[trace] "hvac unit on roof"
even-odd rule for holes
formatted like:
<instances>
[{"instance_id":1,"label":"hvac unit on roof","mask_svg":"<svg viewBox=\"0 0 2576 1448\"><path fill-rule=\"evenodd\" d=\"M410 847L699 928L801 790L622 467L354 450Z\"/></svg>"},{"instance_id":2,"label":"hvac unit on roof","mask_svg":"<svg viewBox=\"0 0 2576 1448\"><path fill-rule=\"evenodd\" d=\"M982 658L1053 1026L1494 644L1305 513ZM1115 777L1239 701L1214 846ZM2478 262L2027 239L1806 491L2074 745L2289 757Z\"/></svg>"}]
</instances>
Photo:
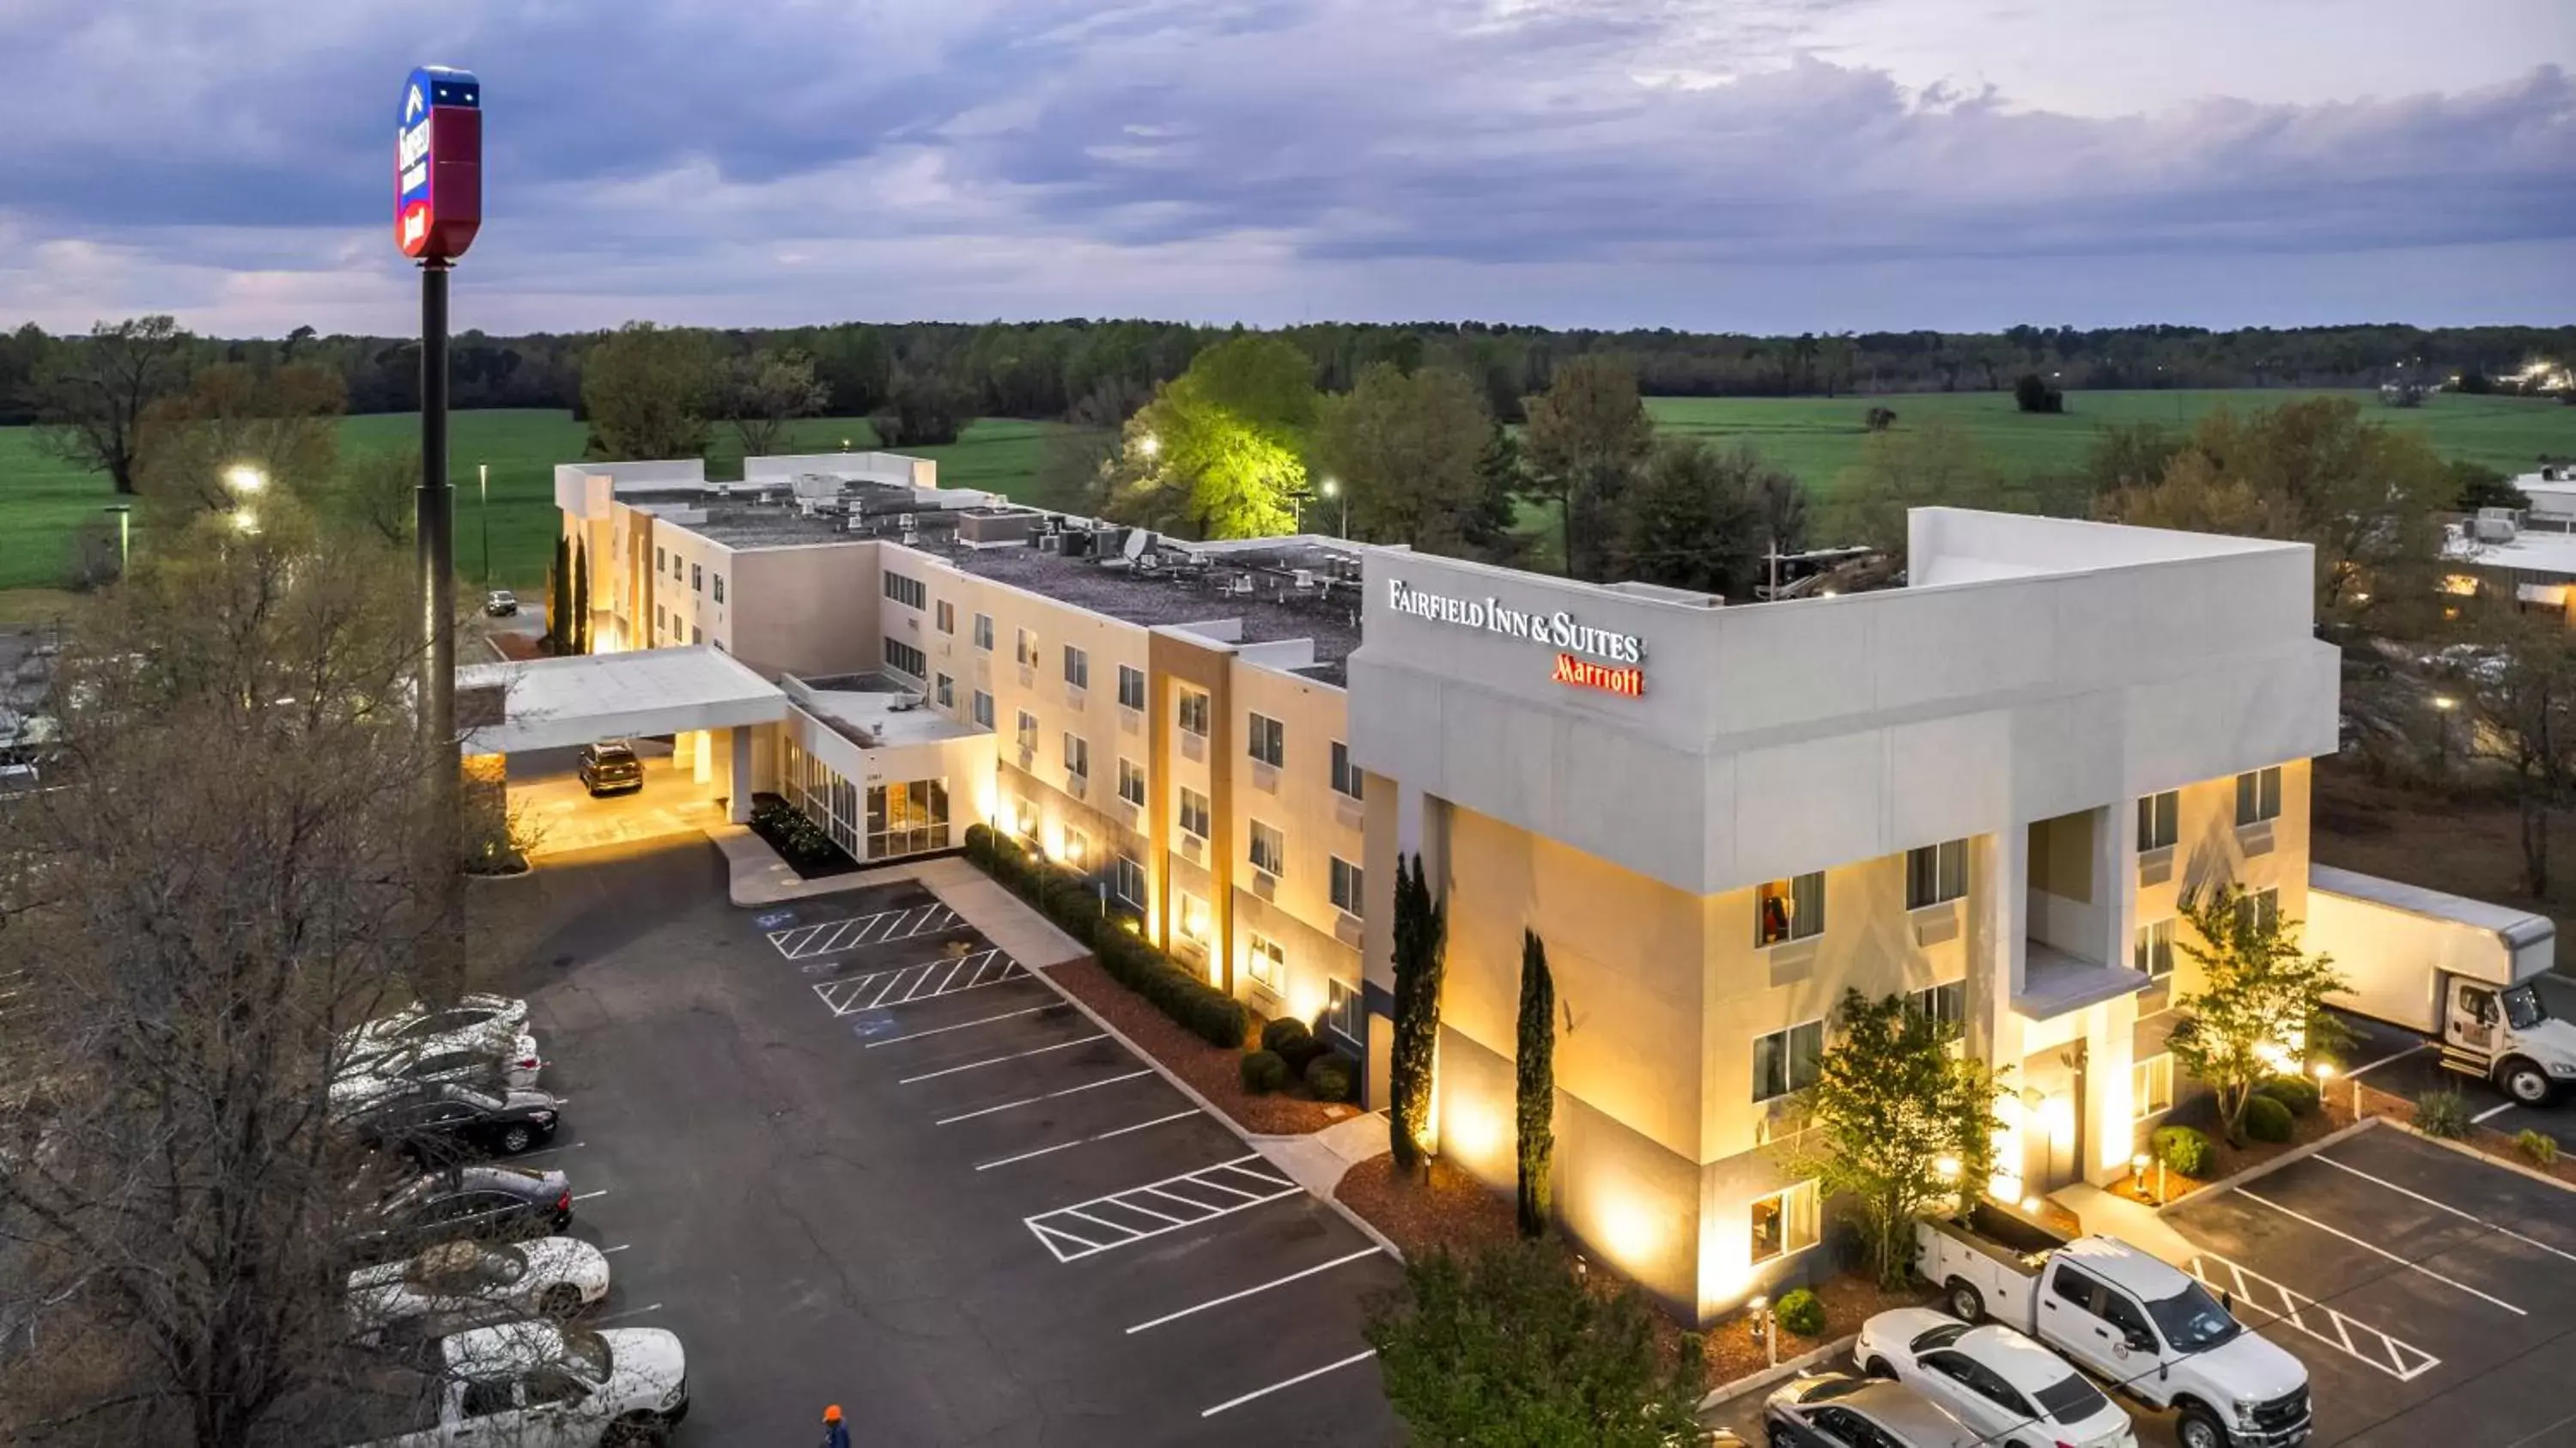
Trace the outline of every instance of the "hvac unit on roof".
<instances>
[{"instance_id":1,"label":"hvac unit on roof","mask_svg":"<svg viewBox=\"0 0 2576 1448\"><path fill-rule=\"evenodd\" d=\"M1037 536L1035 542L1040 552L1056 553L1061 551L1062 540L1060 535L1052 531L1048 531Z\"/></svg>"}]
</instances>

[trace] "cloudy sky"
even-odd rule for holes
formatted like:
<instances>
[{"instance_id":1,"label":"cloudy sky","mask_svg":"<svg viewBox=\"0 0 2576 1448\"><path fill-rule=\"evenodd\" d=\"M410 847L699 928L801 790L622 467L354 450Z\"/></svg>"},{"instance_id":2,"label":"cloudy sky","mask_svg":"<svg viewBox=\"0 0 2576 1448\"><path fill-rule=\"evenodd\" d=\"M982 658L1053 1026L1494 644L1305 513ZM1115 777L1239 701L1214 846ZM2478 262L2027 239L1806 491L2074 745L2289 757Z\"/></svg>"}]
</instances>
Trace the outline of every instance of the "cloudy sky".
<instances>
[{"instance_id":1,"label":"cloudy sky","mask_svg":"<svg viewBox=\"0 0 2576 1448\"><path fill-rule=\"evenodd\" d=\"M2576 5L2565 0L638 0L0 0L9 74L0 109L0 320L78 329L98 317L164 309L219 333L411 329L417 290L390 237L392 146L400 80L421 60L469 66L486 84L487 225L456 283L456 324L495 331L608 326L632 317L710 324L1131 314L1246 322L1467 317L1549 324L1787 331L2062 323L2569 322L2576 309Z\"/></svg>"}]
</instances>

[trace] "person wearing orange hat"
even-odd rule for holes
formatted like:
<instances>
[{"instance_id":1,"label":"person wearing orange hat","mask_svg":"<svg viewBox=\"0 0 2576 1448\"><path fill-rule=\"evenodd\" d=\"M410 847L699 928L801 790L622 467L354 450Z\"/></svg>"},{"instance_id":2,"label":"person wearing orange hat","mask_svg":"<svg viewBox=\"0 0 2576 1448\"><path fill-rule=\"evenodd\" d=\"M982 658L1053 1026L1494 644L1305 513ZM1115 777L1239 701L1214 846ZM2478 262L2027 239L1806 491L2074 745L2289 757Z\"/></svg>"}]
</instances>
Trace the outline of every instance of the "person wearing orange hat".
<instances>
[{"instance_id":1,"label":"person wearing orange hat","mask_svg":"<svg viewBox=\"0 0 2576 1448\"><path fill-rule=\"evenodd\" d=\"M822 1448L851 1448L851 1440L843 1420L843 1411L837 1403L827 1406L824 1412L825 1436Z\"/></svg>"}]
</instances>

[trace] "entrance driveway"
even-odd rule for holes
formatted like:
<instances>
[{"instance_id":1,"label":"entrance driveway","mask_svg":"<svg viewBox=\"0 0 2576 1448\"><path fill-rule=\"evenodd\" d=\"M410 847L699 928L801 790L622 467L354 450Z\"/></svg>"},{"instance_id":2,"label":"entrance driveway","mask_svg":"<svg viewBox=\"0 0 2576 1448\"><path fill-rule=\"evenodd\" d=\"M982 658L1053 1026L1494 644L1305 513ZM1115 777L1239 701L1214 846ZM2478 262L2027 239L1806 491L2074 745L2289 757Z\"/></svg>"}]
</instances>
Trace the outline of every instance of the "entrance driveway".
<instances>
[{"instance_id":1,"label":"entrance driveway","mask_svg":"<svg viewBox=\"0 0 2576 1448\"><path fill-rule=\"evenodd\" d=\"M578 750L535 751L509 757L509 799L539 836L530 857L540 859L617 846L633 846L700 832L726 823L726 809L714 786L697 784L690 772L674 767L670 744L648 739L633 741L645 771L645 787L633 793L593 798L577 778Z\"/></svg>"}]
</instances>

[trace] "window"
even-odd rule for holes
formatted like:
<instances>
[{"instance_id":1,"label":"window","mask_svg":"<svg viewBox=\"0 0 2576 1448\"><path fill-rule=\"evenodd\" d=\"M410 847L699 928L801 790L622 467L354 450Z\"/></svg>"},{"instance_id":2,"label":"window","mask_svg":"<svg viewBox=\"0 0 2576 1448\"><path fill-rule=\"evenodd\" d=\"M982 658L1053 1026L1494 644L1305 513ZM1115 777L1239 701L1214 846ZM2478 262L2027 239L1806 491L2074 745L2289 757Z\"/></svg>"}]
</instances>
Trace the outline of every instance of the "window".
<instances>
[{"instance_id":1,"label":"window","mask_svg":"<svg viewBox=\"0 0 2576 1448\"><path fill-rule=\"evenodd\" d=\"M1065 767L1069 774L1079 779L1088 779L1088 749L1087 740L1069 732L1063 736L1063 755Z\"/></svg>"},{"instance_id":2,"label":"window","mask_svg":"<svg viewBox=\"0 0 2576 1448\"><path fill-rule=\"evenodd\" d=\"M1210 696L1202 691L1184 689L1179 691L1178 704L1178 724L1183 731L1204 738L1210 733Z\"/></svg>"},{"instance_id":3,"label":"window","mask_svg":"<svg viewBox=\"0 0 2576 1448\"><path fill-rule=\"evenodd\" d=\"M927 780L872 786L865 792L867 857L874 860L946 849L950 843L947 789L945 780Z\"/></svg>"},{"instance_id":4,"label":"window","mask_svg":"<svg viewBox=\"0 0 2576 1448\"><path fill-rule=\"evenodd\" d=\"M1360 990L1338 979L1328 981L1328 999L1323 1021L1324 1025L1356 1046L1364 1041L1364 997Z\"/></svg>"},{"instance_id":5,"label":"window","mask_svg":"<svg viewBox=\"0 0 2576 1448\"><path fill-rule=\"evenodd\" d=\"M701 630L694 624L689 628L691 645L696 645L702 642Z\"/></svg>"},{"instance_id":6,"label":"window","mask_svg":"<svg viewBox=\"0 0 2576 1448\"><path fill-rule=\"evenodd\" d=\"M885 665L892 670L917 678L926 676L926 657L919 648L891 637L885 637L883 641L883 653Z\"/></svg>"},{"instance_id":7,"label":"window","mask_svg":"<svg viewBox=\"0 0 2576 1448\"><path fill-rule=\"evenodd\" d=\"M927 604L926 588L921 581L901 573L889 570L883 574L883 591L886 598L915 609L925 608Z\"/></svg>"},{"instance_id":8,"label":"window","mask_svg":"<svg viewBox=\"0 0 2576 1448\"><path fill-rule=\"evenodd\" d=\"M988 652L994 649L994 623L991 615L980 613L974 614L972 641L975 648Z\"/></svg>"},{"instance_id":9,"label":"window","mask_svg":"<svg viewBox=\"0 0 2576 1448\"><path fill-rule=\"evenodd\" d=\"M1908 1004L1917 1012L1933 1022L1954 1032L1964 1031L1965 980L1939 985L1908 994Z\"/></svg>"},{"instance_id":10,"label":"window","mask_svg":"<svg viewBox=\"0 0 2576 1448\"><path fill-rule=\"evenodd\" d=\"M666 570L669 563L667 549L657 547L655 567L657 574Z\"/></svg>"},{"instance_id":11,"label":"window","mask_svg":"<svg viewBox=\"0 0 2576 1448\"><path fill-rule=\"evenodd\" d=\"M1036 717L1027 711L1019 711L1016 720L1016 746L1025 753L1034 754L1037 748L1038 728Z\"/></svg>"},{"instance_id":12,"label":"window","mask_svg":"<svg viewBox=\"0 0 2576 1448\"><path fill-rule=\"evenodd\" d=\"M1068 685L1075 688L1088 689L1088 658L1085 650L1069 645L1064 647L1064 676Z\"/></svg>"},{"instance_id":13,"label":"window","mask_svg":"<svg viewBox=\"0 0 2576 1448\"><path fill-rule=\"evenodd\" d=\"M2132 1101L2134 1118L2143 1120L2172 1109L2173 1101L2173 1060L2169 1053L2160 1053L2134 1062L2132 1070Z\"/></svg>"},{"instance_id":14,"label":"window","mask_svg":"<svg viewBox=\"0 0 2576 1448\"><path fill-rule=\"evenodd\" d=\"M726 598L726 583L725 576L719 573L712 577L712 593L714 601L719 604L724 603Z\"/></svg>"},{"instance_id":15,"label":"window","mask_svg":"<svg viewBox=\"0 0 2576 1448\"><path fill-rule=\"evenodd\" d=\"M1090 852L1090 842L1087 834L1080 830L1067 826L1063 835L1063 847L1067 864L1080 869L1087 866Z\"/></svg>"},{"instance_id":16,"label":"window","mask_svg":"<svg viewBox=\"0 0 2576 1448\"><path fill-rule=\"evenodd\" d=\"M1035 667L1038 662L1038 641L1035 634L1026 629L1017 629L1015 639L1015 660L1022 667Z\"/></svg>"},{"instance_id":17,"label":"window","mask_svg":"<svg viewBox=\"0 0 2576 1448\"><path fill-rule=\"evenodd\" d=\"M692 564L690 568L692 592L704 592L704 574L702 565Z\"/></svg>"},{"instance_id":18,"label":"window","mask_svg":"<svg viewBox=\"0 0 2576 1448\"><path fill-rule=\"evenodd\" d=\"M2133 968L2157 981L2165 980L2173 971L2175 920L2168 918L2138 927L2133 946Z\"/></svg>"},{"instance_id":19,"label":"window","mask_svg":"<svg viewBox=\"0 0 2576 1448\"><path fill-rule=\"evenodd\" d=\"M2138 849L2141 854L2171 847L2178 839L2179 791L2166 791L2158 794L2140 797L2137 802L2137 816Z\"/></svg>"},{"instance_id":20,"label":"window","mask_svg":"<svg viewBox=\"0 0 2576 1448\"><path fill-rule=\"evenodd\" d=\"M1342 741L1332 741L1330 748L1331 770L1331 785L1334 791L1354 800L1363 798L1362 773L1351 760L1347 744Z\"/></svg>"},{"instance_id":21,"label":"window","mask_svg":"<svg viewBox=\"0 0 2576 1448\"><path fill-rule=\"evenodd\" d=\"M1177 930L1182 937L1205 944L1209 939L1211 928L1209 906L1203 898L1181 890L1178 894Z\"/></svg>"},{"instance_id":22,"label":"window","mask_svg":"<svg viewBox=\"0 0 2576 1448\"><path fill-rule=\"evenodd\" d=\"M1130 804L1141 807L1146 803L1146 785L1143 771L1130 759L1122 757L1119 761L1117 791L1120 798Z\"/></svg>"},{"instance_id":23,"label":"window","mask_svg":"<svg viewBox=\"0 0 2576 1448\"><path fill-rule=\"evenodd\" d=\"M1765 883L1757 892L1757 948L1813 937L1824 929L1824 873L1814 872L1789 879Z\"/></svg>"},{"instance_id":24,"label":"window","mask_svg":"<svg viewBox=\"0 0 2576 1448\"><path fill-rule=\"evenodd\" d=\"M2241 827L2275 819L2281 812L2281 770L2278 765L2236 776L2236 804L2235 823Z\"/></svg>"},{"instance_id":25,"label":"window","mask_svg":"<svg viewBox=\"0 0 2576 1448\"><path fill-rule=\"evenodd\" d=\"M1284 875L1284 835L1275 828L1256 820L1251 823L1250 832L1251 840L1249 858L1253 866L1273 876Z\"/></svg>"},{"instance_id":26,"label":"window","mask_svg":"<svg viewBox=\"0 0 2576 1448\"><path fill-rule=\"evenodd\" d=\"M2236 913L2241 927L2258 932L2269 932L2277 927L2280 916L2277 889L2252 890L2240 896L2236 903Z\"/></svg>"},{"instance_id":27,"label":"window","mask_svg":"<svg viewBox=\"0 0 2576 1448\"><path fill-rule=\"evenodd\" d=\"M1142 863L1123 854L1116 858L1113 869L1112 890L1117 899L1140 910L1145 907L1147 894L1146 873Z\"/></svg>"},{"instance_id":28,"label":"window","mask_svg":"<svg viewBox=\"0 0 2576 1448\"><path fill-rule=\"evenodd\" d=\"M940 633L953 635L955 631L955 611L953 603L947 600L940 600L935 607L935 626Z\"/></svg>"},{"instance_id":29,"label":"window","mask_svg":"<svg viewBox=\"0 0 2576 1448\"><path fill-rule=\"evenodd\" d=\"M657 605L655 630L657 635L668 630L667 610L662 605Z\"/></svg>"},{"instance_id":30,"label":"window","mask_svg":"<svg viewBox=\"0 0 2576 1448\"><path fill-rule=\"evenodd\" d=\"M1330 862L1330 898L1336 908L1354 917L1363 915L1364 885L1364 873L1362 868L1339 857L1331 857Z\"/></svg>"},{"instance_id":31,"label":"window","mask_svg":"<svg viewBox=\"0 0 2576 1448\"><path fill-rule=\"evenodd\" d=\"M1254 982L1274 992L1278 990L1284 977L1284 951L1278 942L1255 932L1250 934L1247 955L1247 973Z\"/></svg>"},{"instance_id":32,"label":"window","mask_svg":"<svg viewBox=\"0 0 2576 1448\"><path fill-rule=\"evenodd\" d=\"M1755 1038L1753 1074L1753 1100L1758 1103L1786 1096L1812 1085L1817 1077L1823 1044L1823 1020L1815 1020Z\"/></svg>"},{"instance_id":33,"label":"window","mask_svg":"<svg viewBox=\"0 0 2576 1448\"><path fill-rule=\"evenodd\" d=\"M1208 797L1184 786L1179 791L1178 825L1181 830L1204 840L1210 836L1210 806Z\"/></svg>"},{"instance_id":34,"label":"window","mask_svg":"<svg viewBox=\"0 0 2576 1448\"><path fill-rule=\"evenodd\" d=\"M1282 766L1284 761L1284 723L1256 712L1249 716L1249 752L1252 758L1275 768Z\"/></svg>"},{"instance_id":35,"label":"window","mask_svg":"<svg viewBox=\"0 0 2576 1448\"><path fill-rule=\"evenodd\" d=\"M1910 850L1907 855L1907 909L1917 909L1958 899L1966 894L1967 840L1961 839Z\"/></svg>"},{"instance_id":36,"label":"window","mask_svg":"<svg viewBox=\"0 0 2576 1448\"><path fill-rule=\"evenodd\" d=\"M1118 666L1117 696L1119 707L1141 711L1146 707L1147 682L1145 672L1124 664Z\"/></svg>"},{"instance_id":37,"label":"window","mask_svg":"<svg viewBox=\"0 0 2576 1448\"><path fill-rule=\"evenodd\" d=\"M995 697L986 691L978 690L972 694L972 717L975 723L988 729L996 727Z\"/></svg>"},{"instance_id":38,"label":"window","mask_svg":"<svg viewBox=\"0 0 2576 1448\"><path fill-rule=\"evenodd\" d=\"M461 1416L468 1419L488 1417L515 1411L514 1381L506 1378L470 1377L465 1380L463 1400L460 1409Z\"/></svg>"},{"instance_id":39,"label":"window","mask_svg":"<svg viewBox=\"0 0 2576 1448\"><path fill-rule=\"evenodd\" d=\"M1757 1265L1812 1247L1819 1241L1818 1183L1809 1180L1756 1200L1750 1206L1751 1262Z\"/></svg>"},{"instance_id":40,"label":"window","mask_svg":"<svg viewBox=\"0 0 2576 1448\"><path fill-rule=\"evenodd\" d=\"M935 687L935 698L937 706L944 710L954 709L954 682L951 676L943 673L936 676Z\"/></svg>"}]
</instances>

